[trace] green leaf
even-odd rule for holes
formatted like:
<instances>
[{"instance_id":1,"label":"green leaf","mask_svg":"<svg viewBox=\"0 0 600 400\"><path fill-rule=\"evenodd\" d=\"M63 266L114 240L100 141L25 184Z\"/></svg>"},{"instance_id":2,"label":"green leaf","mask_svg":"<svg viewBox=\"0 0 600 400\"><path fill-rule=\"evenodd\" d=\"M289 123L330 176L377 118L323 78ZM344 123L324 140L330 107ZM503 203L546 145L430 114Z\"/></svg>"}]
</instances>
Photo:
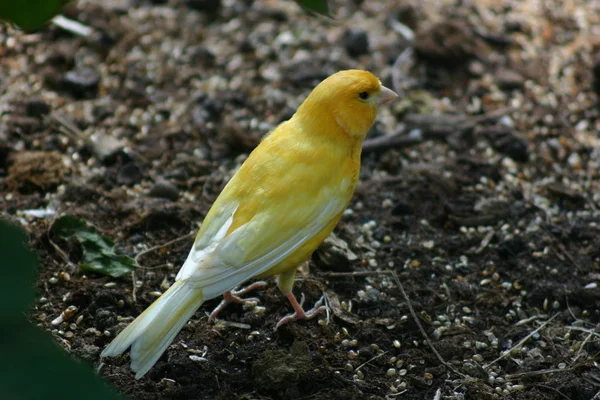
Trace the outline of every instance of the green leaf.
<instances>
[{"instance_id":1,"label":"green leaf","mask_svg":"<svg viewBox=\"0 0 600 400\"><path fill-rule=\"evenodd\" d=\"M81 245L83 252L82 262L79 267L84 270L91 271L114 277L119 277L133 270L136 265L135 260L128 256L117 254L114 249L114 243L108 238L103 236L97 232L82 219L74 216L63 216L55 221L51 230L51 234L58 238L66 241L75 240Z\"/></svg>"},{"instance_id":2,"label":"green leaf","mask_svg":"<svg viewBox=\"0 0 600 400\"><path fill-rule=\"evenodd\" d=\"M309 11L317 13L323 15L327 16L331 16L329 8L328 1L326 0L295 0L301 7Z\"/></svg>"},{"instance_id":3,"label":"green leaf","mask_svg":"<svg viewBox=\"0 0 600 400\"><path fill-rule=\"evenodd\" d=\"M29 31L40 29L45 23L56 15L60 13L64 5L71 0L8 0L6 1L0 1L0 19L14 23L24 30Z\"/></svg>"},{"instance_id":4,"label":"green leaf","mask_svg":"<svg viewBox=\"0 0 600 400\"><path fill-rule=\"evenodd\" d=\"M102 400L123 399L102 378L94 374L91 367L75 360L62 350L50 336L31 324L25 317L35 297L35 280L38 267L35 256L26 247L26 236L21 230L0 220L0 253L2 257L0 272L0 280L3 284L0 294L0 320L2 324L0 331L0 352L2 360L0 364L0 399L19 399L42 400L49 399L74 400L83 399Z\"/></svg>"},{"instance_id":5,"label":"green leaf","mask_svg":"<svg viewBox=\"0 0 600 400\"><path fill-rule=\"evenodd\" d=\"M33 254L26 249L27 239L22 230L14 226L0 220L0 254L2 254L2 258L0 262L0 278L3 283L0 292L0 321L10 321L16 318L22 318L25 310L34 302L34 289L36 273L36 260Z\"/></svg>"}]
</instances>

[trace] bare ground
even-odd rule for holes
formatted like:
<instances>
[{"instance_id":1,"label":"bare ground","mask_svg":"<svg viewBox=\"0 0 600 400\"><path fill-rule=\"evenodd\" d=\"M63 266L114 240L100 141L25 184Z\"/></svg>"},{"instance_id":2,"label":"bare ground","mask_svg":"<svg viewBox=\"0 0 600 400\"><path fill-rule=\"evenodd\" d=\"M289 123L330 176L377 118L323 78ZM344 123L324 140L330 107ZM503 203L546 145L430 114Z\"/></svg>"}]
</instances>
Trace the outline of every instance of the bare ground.
<instances>
[{"instance_id":1,"label":"bare ground","mask_svg":"<svg viewBox=\"0 0 600 400\"><path fill-rule=\"evenodd\" d=\"M131 398L217 399L597 399L600 392L599 349L600 295L599 177L598 100L599 1L408 1L398 5L376 1L336 6L336 20L305 15L292 1L152 1L122 0L97 5L83 0L65 14L93 28L94 33L85 39L54 26L29 36L4 27L0 32L0 208L4 217L19 223L28 231L42 263L37 304L30 319L50 333L71 354L99 367L100 372ZM338 238L319 249L294 290L305 294L309 305L325 293L331 310L328 318L293 324L274 331L276 321L291 310L273 283L256 293L263 308L228 307L218 324L206 324L207 314L218 302L205 303L148 375L135 382L126 357L99 361L100 350L171 283L192 242L192 235L222 187L262 135L290 116L313 86L332 72L348 68L369 68L402 93L402 100L383 112L364 151L361 186L336 233ZM79 216L116 242L118 251L136 257L141 266L133 275L117 279L82 271L76 266L82 253L74 244L57 242L48 231L55 217L66 214ZM70 319L54 326L51 322L70 306L77 307ZM398 277L417 315L415 320L394 277ZM417 320L439 355L426 342Z\"/></svg>"}]
</instances>

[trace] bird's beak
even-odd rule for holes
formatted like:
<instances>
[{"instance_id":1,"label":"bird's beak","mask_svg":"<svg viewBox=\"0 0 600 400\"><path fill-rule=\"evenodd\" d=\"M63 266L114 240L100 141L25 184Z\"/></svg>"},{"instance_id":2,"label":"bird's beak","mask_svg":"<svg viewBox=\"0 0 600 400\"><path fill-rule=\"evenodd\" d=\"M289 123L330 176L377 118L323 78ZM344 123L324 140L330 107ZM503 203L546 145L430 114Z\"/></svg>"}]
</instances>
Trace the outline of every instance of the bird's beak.
<instances>
[{"instance_id":1,"label":"bird's beak","mask_svg":"<svg viewBox=\"0 0 600 400\"><path fill-rule=\"evenodd\" d=\"M381 104L385 104L393 100L399 96L395 92L388 88L384 86L381 86L379 98L379 103Z\"/></svg>"}]
</instances>

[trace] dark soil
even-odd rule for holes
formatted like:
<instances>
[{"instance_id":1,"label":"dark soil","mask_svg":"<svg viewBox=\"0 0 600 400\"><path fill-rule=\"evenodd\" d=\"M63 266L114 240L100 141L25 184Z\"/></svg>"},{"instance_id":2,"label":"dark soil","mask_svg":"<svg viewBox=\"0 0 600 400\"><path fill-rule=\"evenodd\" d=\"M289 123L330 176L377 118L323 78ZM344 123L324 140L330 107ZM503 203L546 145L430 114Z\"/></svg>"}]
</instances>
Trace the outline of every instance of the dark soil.
<instances>
[{"instance_id":1,"label":"dark soil","mask_svg":"<svg viewBox=\"0 0 600 400\"><path fill-rule=\"evenodd\" d=\"M335 6L337 18L330 20L305 14L291 1L183 1L118 0L96 4L83 0L64 14L94 29L86 39L52 25L30 36L6 27L0 29L0 207L3 217L23 225L42 263L37 302L29 317L75 356L99 367L100 372L130 398L217 399L597 399L600 392L600 372L595 361L599 353L600 293L600 147L598 114L600 19L595 1L452 1L354 2ZM265 133L287 118L319 81L337 70L352 68L372 69L386 85L402 91L401 100L383 110L364 153L360 186L334 237L318 250L294 288L310 305L325 293L331 311L327 316L274 329L277 320L292 310L273 282L257 293L261 308L228 307L217 324L207 324L207 314L219 301L206 302L144 379L135 381L126 356L99 361L100 350L172 282L193 241L193 233L227 180ZM116 279L79 270L80 249L69 243L57 243L48 232L54 219L63 215L79 216L116 242L118 252L139 257L140 268L131 275ZM399 277L418 319L414 318L391 270ZM71 318L61 323L51 323L70 306ZM437 357L416 324L422 327L443 360Z\"/></svg>"}]
</instances>

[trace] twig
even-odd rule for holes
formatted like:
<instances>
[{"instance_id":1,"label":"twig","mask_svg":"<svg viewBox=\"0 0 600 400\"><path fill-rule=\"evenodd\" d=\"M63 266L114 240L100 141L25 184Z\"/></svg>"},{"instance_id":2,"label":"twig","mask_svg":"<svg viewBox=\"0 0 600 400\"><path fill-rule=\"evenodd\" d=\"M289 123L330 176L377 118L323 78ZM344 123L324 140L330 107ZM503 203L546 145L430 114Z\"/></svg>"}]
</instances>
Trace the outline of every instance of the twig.
<instances>
[{"instance_id":1,"label":"twig","mask_svg":"<svg viewBox=\"0 0 600 400\"><path fill-rule=\"evenodd\" d=\"M330 272L318 274L328 277L345 277L360 276L383 275L390 275L393 271L389 271L385 270L387 271L365 271L343 272Z\"/></svg>"},{"instance_id":2,"label":"twig","mask_svg":"<svg viewBox=\"0 0 600 400\"><path fill-rule=\"evenodd\" d=\"M541 330L557 317L561 313L555 313L551 318L546 321L536 329L531 332L514 346L508 350L507 350L500 356L483 367L485 370L497 362L501 360L511 353L514 350L521 347L524 343Z\"/></svg>"},{"instance_id":3,"label":"twig","mask_svg":"<svg viewBox=\"0 0 600 400\"><path fill-rule=\"evenodd\" d=\"M589 342L591 338L594 334L594 332L590 332L581 344L579 349L576 354L576 355L571 363L571 367L572 367L581 355L581 354L584 349L585 345Z\"/></svg>"},{"instance_id":4,"label":"twig","mask_svg":"<svg viewBox=\"0 0 600 400\"><path fill-rule=\"evenodd\" d=\"M62 15L57 15L52 19L52 23L60 28L79 36L85 37L86 38L92 35L94 31L92 28L77 21L67 18Z\"/></svg>"},{"instance_id":5,"label":"twig","mask_svg":"<svg viewBox=\"0 0 600 400\"><path fill-rule=\"evenodd\" d=\"M596 336L600 338L600 333L596 332L595 330L583 328L582 327L570 326L566 326L566 328L570 330L574 330L583 332L591 334Z\"/></svg>"},{"instance_id":6,"label":"twig","mask_svg":"<svg viewBox=\"0 0 600 400\"><path fill-rule=\"evenodd\" d=\"M409 134L400 136L399 132L377 138L365 140L363 144L363 153L367 153L387 150L393 148L403 148L418 144L430 140L447 140L451 135L462 134L471 131L479 124L495 121L515 109L511 107L494 110L486 114L475 116L444 114L410 114L405 117L403 121Z\"/></svg>"},{"instance_id":7,"label":"twig","mask_svg":"<svg viewBox=\"0 0 600 400\"><path fill-rule=\"evenodd\" d=\"M535 386L544 388L552 391L558 394L563 398L568 399L566 400L571 400L571 398L567 396L558 390L552 387L544 385L538 384L537 384L533 386Z\"/></svg>"},{"instance_id":8,"label":"twig","mask_svg":"<svg viewBox=\"0 0 600 400\"><path fill-rule=\"evenodd\" d=\"M136 287L136 280L135 271L134 269L131 273L132 283L132 297L133 303L135 303L137 302L136 293L137 288Z\"/></svg>"},{"instance_id":9,"label":"twig","mask_svg":"<svg viewBox=\"0 0 600 400\"><path fill-rule=\"evenodd\" d=\"M53 247L57 253L63 260L71 270L72 271L73 271L77 270L77 266L72 262L71 262L67 253L59 246L52 240L50 233L54 224L56 220L56 214L55 213L55 217L52 222L49 226L47 230L47 237L49 242Z\"/></svg>"},{"instance_id":10,"label":"twig","mask_svg":"<svg viewBox=\"0 0 600 400\"><path fill-rule=\"evenodd\" d=\"M551 374L555 373L568 372L573 370L573 368L569 368L559 369L556 368L552 369L547 369L535 371L531 371L511 374L505 376L506 380L525 378L542 375Z\"/></svg>"},{"instance_id":11,"label":"twig","mask_svg":"<svg viewBox=\"0 0 600 400\"><path fill-rule=\"evenodd\" d=\"M524 325L528 323L536 320L539 319L539 316L535 315L534 316L524 319L518 321L515 325L515 326L519 326Z\"/></svg>"},{"instance_id":12,"label":"twig","mask_svg":"<svg viewBox=\"0 0 600 400\"><path fill-rule=\"evenodd\" d=\"M82 140L86 142L86 144L90 144L91 142L83 133L82 131L69 121L60 115L56 113L52 113L46 117L50 122L58 123L59 130L67 135L73 139L78 140Z\"/></svg>"},{"instance_id":13,"label":"twig","mask_svg":"<svg viewBox=\"0 0 600 400\"><path fill-rule=\"evenodd\" d=\"M379 358L388 353L389 353L389 351L385 351L385 352L379 354L366 361L355 369L355 371L357 371L361 369L362 367L378 358Z\"/></svg>"},{"instance_id":14,"label":"twig","mask_svg":"<svg viewBox=\"0 0 600 400\"><path fill-rule=\"evenodd\" d=\"M406 81L405 77L409 77L408 71L412 63L414 51L410 45L403 51L400 54L396 59L392 68L392 84L394 89L399 96L404 96L405 89L408 85L407 83L403 84L403 80Z\"/></svg>"},{"instance_id":15,"label":"twig","mask_svg":"<svg viewBox=\"0 0 600 400\"><path fill-rule=\"evenodd\" d=\"M154 246L139 252L134 258L134 259L137 265L138 264L139 258L146 254L156 250L159 249L166 247L183 240L188 238L195 234L195 232L190 232L190 233L167 242L159 245Z\"/></svg>"},{"instance_id":16,"label":"twig","mask_svg":"<svg viewBox=\"0 0 600 400\"><path fill-rule=\"evenodd\" d=\"M215 325L218 327L227 328L235 328L248 330L252 328L250 325L243 323L234 322L232 321L218 320Z\"/></svg>"}]
</instances>

